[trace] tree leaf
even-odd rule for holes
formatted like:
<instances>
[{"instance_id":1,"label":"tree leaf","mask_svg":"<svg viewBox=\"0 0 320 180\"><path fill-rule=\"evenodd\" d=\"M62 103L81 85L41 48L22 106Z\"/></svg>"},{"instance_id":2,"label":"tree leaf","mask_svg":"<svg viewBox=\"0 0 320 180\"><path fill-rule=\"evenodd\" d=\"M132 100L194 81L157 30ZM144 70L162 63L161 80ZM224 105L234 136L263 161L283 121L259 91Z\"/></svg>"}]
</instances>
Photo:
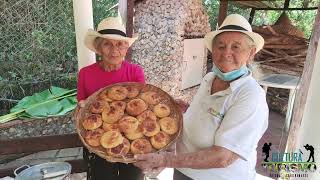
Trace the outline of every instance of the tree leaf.
<instances>
[{"instance_id":1,"label":"tree leaf","mask_svg":"<svg viewBox=\"0 0 320 180\"><path fill-rule=\"evenodd\" d=\"M58 87L52 86L51 85L50 90L53 96L54 95L56 97L64 96L65 95L71 93L76 92L76 89L74 89L70 90Z\"/></svg>"},{"instance_id":2,"label":"tree leaf","mask_svg":"<svg viewBox=\"0 0 320 180\"><path fill-rule=\"evenodd\" d=\"M67 97L60 101L60 103L62 106L62 108L60 112L55 115L63 115L72 110L76 107L76 103L75 103L71 100L69 100L73 98Z\"/></svg>"},{"instance_id":3,"label":"tree leaf","mask_svg":"<svg viewBox=\"0 0 320 180\"><path fill-rule=\"evenodd\" d=\"M11 109L10 108L10 112L16 112L27 108L39 103L39 102L43 102L47 100L53 99L55 96L51 94L49 90L46 90L39 93L35 93L34 95L30 96L28 96L19 101L19 103Z\"/></svg>"},{"instance_id":4,"label":"tree leaf","mask_svg":"<svg viewBox=\"0 0 320 180\"><path fill-rule=\"evenodd\" d=\"M77 104L77 101L76 96L71 96L67 98L74 104Z\"/></svg>"},{"instance_id":5,"label":"tree leaf","mask_svg":"<svg viewBox=\"0 0 320 180\"><path fill-rule=\"evenodd\" d=\"M50 115L54 115L61 111L62 107L62 106L58 100L52 100L52 101L45 103L40 104L32 106L32 107L26 109L25 112L31 115L32 116L41 117L45 117Z\"/></svg>"},{"instance_id":6,"label":"tree leaf","mask_svg":"<svg viewBox=\"0 0 320 180\"><path fill-rule=\"evenodd\" d=\"M63 115L70 111L74 109L77 103L76 96L75 98L76 93L76 89L69 90L53 86L51 86L50 89L45 90L39 93L35 93L34 95L26 97L19 101L17 105L10 110L12 114L5 115L0 117L0 123L5 121L6 122L10 120L14 119L18 117L29 118L40 118L52 116L56 116Z\"/></svg>"}]
</instances>

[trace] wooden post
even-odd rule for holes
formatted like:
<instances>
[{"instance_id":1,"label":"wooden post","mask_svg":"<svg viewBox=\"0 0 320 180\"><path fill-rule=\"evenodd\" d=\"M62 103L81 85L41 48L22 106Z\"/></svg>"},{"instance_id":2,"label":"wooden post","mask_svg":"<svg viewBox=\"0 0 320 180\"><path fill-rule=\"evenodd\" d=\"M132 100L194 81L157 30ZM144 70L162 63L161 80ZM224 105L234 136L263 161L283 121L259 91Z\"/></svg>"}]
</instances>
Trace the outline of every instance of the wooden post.
<instances>
[{"instance_id":1,"label":"wooden post","mask_svg":"<svg viewBox=\"0 0 320 180\"><path fill-rule=\"evenodd\" d=\"M218 25L220 26L225 18L226 18L228 9L228 1L226 0L220 0L219 14L218 17Z\"/></svg>"},{"instance_id":2,"label":"wooden post","mask_svg":"<svg viewBox=\"0 0 320 180\"><path fill-rule=\"evenodd\" d=\"M293 115L291 126L289 131L286 151L289 152L293 152L295 149L297 144L297 140L301 123L303 117L303 113L305 109L305 106L308 93L312 74L314 68L314 64L316 59L316 51L318 46L320 35L320 7L319 5L313 29L311 40L309 46L302 76L301 81L301 82L297 91L296 99L294 104Z\"/></svg>"},{"instance_id":3,"label":"wooden post","mask_svg":"<svg viewBox=\"0 0 320 180\"><path fill-rule=\"evenodd\" d=\"M128 37L132 37L133 33L133 23L134 7L134 0L127 0L127 14L126 29L127 33L126 31ZM131 46L128 50L126 58L127 60L131 60L132 56L132 49Z\"/></svg>"},{"instance_id":4,"label":"wooden post","mask_svg":"<svg viewBox=\"0 0 320 180\"><path fill-rule=\"evenodd\" d=\"M249 23L252 24L255 13L255 8L252 8L250 12Z\"/></svg>"},{"instance_id":5,"label":"wooden post","mask_svg":"<svg viewBox=\"0 0 320 180\"><path fill-rule=\"evenodd\" d=\"M284 8L288 8L289 6L290 0L285 0L284 7Z\"/></svg>"}]
</instances>

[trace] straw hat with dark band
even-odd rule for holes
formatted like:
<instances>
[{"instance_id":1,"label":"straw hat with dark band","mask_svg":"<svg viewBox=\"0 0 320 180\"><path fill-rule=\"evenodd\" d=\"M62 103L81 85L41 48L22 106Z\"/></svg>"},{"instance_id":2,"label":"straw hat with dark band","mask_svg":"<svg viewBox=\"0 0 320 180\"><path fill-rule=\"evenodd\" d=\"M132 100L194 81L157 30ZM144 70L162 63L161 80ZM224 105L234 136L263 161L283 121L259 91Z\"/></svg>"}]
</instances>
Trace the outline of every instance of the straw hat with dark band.
<instances>
[{"instance_id":1,"label":"straw hat with dark band","mask_svg":"<svg viewBox=\"0 0 320 180\"><path fill-rule=\"evenodd\" d=\"M95 39L98 37L115 40L117 40L128 41L130 47L133 43L138 37L136 34L133 38L127 37L127 36L125 27L122 22L120 17L108 17L100 22L97 28L97 31L92 30L94 29L89 29L85 36L84 42L87 48L97 53L97 51L95 47Z\"/></svg>"},{"instance_id":2,"label":"straw hat with dark band","mask_svg":"<svg viewBox=\"0 0 320 180\"><path fill-rule=\"evenodd\" d=\"M260 51L263 47L264 43L264 40L262 36L254 32L252 32L252 28L250 24L243 16L236 14L232 14L228 16L227 16L220 27L216 30L208 33L204 38L206 47L211 51L212 51L212 42L215 37L219 34L223 32L240 32L245 34L249 36L253 41L256 47L256 52Z\"/></svg>"}]
</instances>

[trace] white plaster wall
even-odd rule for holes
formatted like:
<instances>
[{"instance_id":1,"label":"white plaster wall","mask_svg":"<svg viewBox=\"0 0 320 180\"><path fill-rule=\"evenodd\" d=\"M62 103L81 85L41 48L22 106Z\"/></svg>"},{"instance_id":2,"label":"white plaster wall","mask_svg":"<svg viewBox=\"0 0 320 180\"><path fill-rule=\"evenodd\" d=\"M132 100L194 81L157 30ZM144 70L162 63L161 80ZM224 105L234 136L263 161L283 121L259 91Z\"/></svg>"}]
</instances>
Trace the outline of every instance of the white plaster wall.
<instances>
[{"instance_id":1,"label":"white plaster wall","mask_svg":"<svg viewBox=\"0 0 320 180\"><path fill-rule=\"evenodd\" d=\"M85 47L84 42L84 38L86 33L89 28L93 29L93 17L92 2L91 0L87 1L83 1L73 0L74 21L75 26L76 40L77 51L78 65L78 70L79 70L83 67L87 66L96 62L95 55L92 51Z\"/></svg>"},{"instance_id":2,"label":"white plaster wall","mask_svg":"<svg viewBox=\"0 0 320 180\"><path fill-rule=\"evenodd\" d=\"M301 125L298 138L297 149L303 150L303 152L307 152L303 146L307 144L312 145L315 150L314 156L317 167L317 172L313 173L309 173L308 178L304 178L302 179L316 180L320 180L320 80L319 82L320 74L320 44L318 44L317 53L313 71L311 79L310 86L305 107L305 108ZM303 153L303 159L306 160L308 159L310 150L308 153ZM299 179L293 178L297 180Z\"/></svg>"}]
</instances>

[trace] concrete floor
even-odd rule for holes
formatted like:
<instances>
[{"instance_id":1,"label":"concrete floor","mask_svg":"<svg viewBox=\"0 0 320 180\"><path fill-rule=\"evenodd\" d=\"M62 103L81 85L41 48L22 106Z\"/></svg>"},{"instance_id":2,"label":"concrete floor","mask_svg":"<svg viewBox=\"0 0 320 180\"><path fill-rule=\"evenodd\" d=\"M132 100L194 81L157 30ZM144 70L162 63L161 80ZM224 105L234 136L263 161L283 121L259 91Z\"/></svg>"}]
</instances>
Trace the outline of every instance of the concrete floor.
<instances>
[{"instance_id":1,"label":"concrete floor","mask_svg":"<svg viewBox=\"0 0 320 180\"><path fill-rule=\"evenodd\" d=\"M262 152L262 148L264 144L264 143L268 143L270 142L272 143L269 160L270 160L272 151L273 152L284 152L288 135L288 132L285 131L285 116L283 116L278 113L271 111L270 110L269 119L269 125L267 130L261 139L258 144L257 153L257 160L256 169L257 173L258 173L265 176L269 176L269 174L261 165L261 163L265 157L265 156Z\"/></svg>"}]
</instances>

